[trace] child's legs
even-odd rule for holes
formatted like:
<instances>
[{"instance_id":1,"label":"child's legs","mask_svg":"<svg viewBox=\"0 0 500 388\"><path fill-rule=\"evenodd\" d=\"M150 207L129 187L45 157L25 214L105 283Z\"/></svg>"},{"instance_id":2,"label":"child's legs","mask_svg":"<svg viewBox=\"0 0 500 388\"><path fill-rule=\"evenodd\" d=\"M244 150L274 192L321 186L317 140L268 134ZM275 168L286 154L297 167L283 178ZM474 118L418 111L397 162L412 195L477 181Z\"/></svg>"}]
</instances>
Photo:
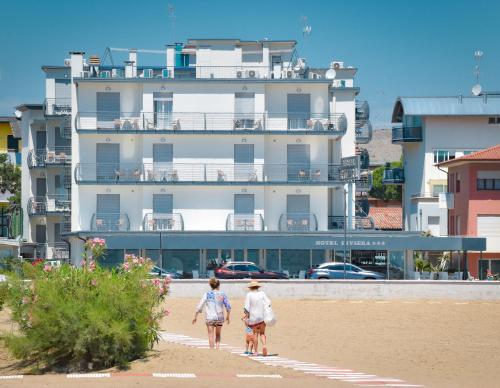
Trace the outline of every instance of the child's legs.
<instances>
[{"instance_id":1,"label":"child's legs","mask_svg":"<svg viewBox=\"0 0 500 388\"><path fill-rule=\"evenodd\" d=\"M221 334L222 326L219 326L219 325L215 327L215 338L216 348L219 349L220 342L221 338Z\"/></svg>"},{"instance_id":2,"label":"child's legs","mask_svg":"<svg viewBox=\"0 0 500 388\"><path fill-rule=\"evenodd\" d=\"M207 324L208 338L209 342L209 346L211 349L214 348L214 326Z\"/></svg>"}]
</instances>

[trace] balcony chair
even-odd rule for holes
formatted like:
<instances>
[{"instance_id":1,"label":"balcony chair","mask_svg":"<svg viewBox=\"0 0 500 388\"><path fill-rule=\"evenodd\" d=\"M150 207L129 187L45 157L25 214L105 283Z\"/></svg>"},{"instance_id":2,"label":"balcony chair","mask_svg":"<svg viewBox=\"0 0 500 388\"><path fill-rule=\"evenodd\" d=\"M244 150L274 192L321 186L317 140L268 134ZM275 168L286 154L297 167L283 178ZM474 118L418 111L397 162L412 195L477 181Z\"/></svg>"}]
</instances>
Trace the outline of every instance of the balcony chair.
<instances>
[{"instance_id":1,"label":"balcony chair","mask_svg":"<svg viewBox=\"0 0 500 388\"><path fill-rule=\"evenodd\" d=\"M308 119L307 121L306 119L306 125L307 129L312 129L314 125L314 123L312 119Z\"/></svg>"},{"instance_id":2,"label":"balcony chair","mask_svg":"<svg viewBox=\"0 0 500 388\"><path fill-rule=\"evenodd\" d=\"M67 156L65 152L61 152L61 153L58 154L60 155L57 155L58 162L63 163L65 163L67 160Z\"/></svg>"},{"instance_id":3,"label":"balcony chair","mask_svg":"<svg viewBox=\"0 0 500 388\"><path fill-rule=\"evenodd\" d=\"M54 163L56 156L55 152L51 151L49 151L48 153L47 151L46 157L47 163Z\"/></svg>"},{"instance_id":4,"label":"balcony chair","mask_svg":"<svg viewBox=\"0 0 500 388\"><path fill-rule=\"evenodd\" d=\"M262 120L257 120L254 122L253 129L254 130L261 130L263 129L262 124Z\"/></svg>"},{"instance_id":5,"label":"balcony chair","mask_svg":"<svg viewBox=\"0 0 500 388\"><path fill-rule=\"evenodd\" d=\"M132 125L130 121L131 120L126 119L125 121L124 119L124 122L122 126L122 130L130 130L132 129Z\"/></svg>"},{"instance_id":6,"label":"balcony chair","mask_svg":"<svg viewBox=\"0 0 500 388\"><path fill-rule=\"evenodd\" d=\"M114 129L116 130L120 130L121 128L121 123L120 119L115 119L114 122Z\"/></svg>"},{"instance_id":7,"label":"balcony chair","mask_svg":"<svg viewBox=\"0 0 500 388\"><path fill-rule=\"evenodd\" d=\"M302 219L300 223L302 229L305 230L309 230L309 220L307 219Z\"/></svg>"},{"instance_id":8,"label":"balcony chair","mask_svg":"<svg viewBox=\"0 0 500 388\"><path fill-rule=\"evenodd\" d=\"M222 182L226 180L226 175L222 170L218 169L217 172L217 180L218 182Z\"/></svg>"},{"instance_id":9,"label":"balcony chair","mask_svg":"<svg viewBox=\"0 0 500 388\"><path fill-rule=\"evenodd\" d=\"M139 123L138 119L134 119L132 126L134 130L138 130L140 129L139 124Z\"/></svg>"},{"instance_id":10,"label":"balcony chair","mask_svg":"<svg viewBox=\"0 0 500 388\"><path fill-rule=\"evenodd\" d=\"M320 169L316 169L313 174L313 179L316 181L320 181L321 175L321 171Z\"/></svg>"},{"instance_id":11,"label":"balcony chair","mask_svg":"<svg viewBox=\"0 0 500 388\"><path fill-rule=\"evenodd\" d=\"M179 119L172 121L172 126L173 130L181 130L181 126L180 119Z\"/></svg>"},{"instance_id":12,"label":"balcony chair","mask_svg":"<svg viewBox=\"0 0 500 388\"><path fill-rule=\"evenodd\" d=\"M321 120L316 120L314 123L313 130L316 131L323 131L324 127L323 126L323 122L322 124Z\"/></svg>"},{"instance_id":13,"label":"balcony chair","mask_svg":"<svg viewBox=\"0 0 500 388\"><path fill-rule=\"evenodd\" d=\"M139 168L137 168L133 171L132 175L135 181L140 181L141 171Z\"/></svg>"},{"instance_id":14,"label":"balcony chair","mask_svg":"<svg viewBox=\"0 0 500 388\"><path fill-rule=\"evenodd\" d=\"M305 180L307 175L306 170L302 169L300 171L299 169L297 176L298 174L298 179L301 180Z\"/></svg>"},{"instance_id":15,"label":"balcony chair","mask_svg":"<svg viewBox=\"0 0 500 388\"><path fill-rule=\"evenodd\" d=\"M117 183L120 179L121 175L123 175L123 172L120 170L119 169L115 169L114 172L115 176L115 180Z\"/></svg>"},{"instance_id":16,"label":"balcony chair","mask_svg":"<svg viewBox=\"0 0 500 388\"><path fill-rule=\"evenodd\" d=\"M179 179L177 170L173 170L171 174L170 175L170 181L175 182L177 182Z\"/></svg>"},{"instance_id":17,"label":"balcony chair","mask_svg":"<svg viewBox=\"0 0 500 388\"><path fill-rule=\"evenodd\" d=\"M332 120L328 119L325 124L325 127L329 130L333 130L334 128L334 124L330 121Z\"/></svg>"},{"instance_id":18,"label":"balcony chair","mask_svg":"<svg viewBox=\"0 0 500 388\"><path fill-rule=\"evenodd\" d=\"M254 171L249 173L249 179L247 179L251 182L257 182L258 180L258 178L257 171Z\"/></svg>"}]
</instances>

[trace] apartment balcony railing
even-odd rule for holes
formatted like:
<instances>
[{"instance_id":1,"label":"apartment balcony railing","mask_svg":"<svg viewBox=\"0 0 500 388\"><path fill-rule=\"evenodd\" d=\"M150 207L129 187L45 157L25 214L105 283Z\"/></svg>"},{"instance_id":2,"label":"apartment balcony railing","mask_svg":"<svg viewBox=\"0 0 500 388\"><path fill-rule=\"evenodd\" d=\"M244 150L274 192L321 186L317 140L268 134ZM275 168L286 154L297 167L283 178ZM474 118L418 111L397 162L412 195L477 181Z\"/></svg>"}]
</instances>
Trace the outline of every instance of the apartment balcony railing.
<instances>
[{"instance_id":1,"label":"apartment balcony railing","mask_svg":"<svg viewBox=\"0 0 500 388\"><path fill-rule=\"evenodd\" d=\"M368 120L364 125L355 128L356 142L359 144L366 144L370 142L372 138L372 126L371 124Z\"/></svg>"},{"instance_id":2,"label":"apartment balcony railing","mask_svg":"<svg viewBox=\"0 0 500 388\"><path fill-rule=\"evenodd\" d=\"M318 227L317 219L315 214L309 213L285 213L280 216L279 223L279 231L296 232L302 232L317 231Z\"/></svg>"},{"instance_id":3,"label":"apartment balcony railing","mask_svg":"<svg viewBox=\"0 0 500 388\"><path fill-rule=\"evenodd\" d=\"M305 113L301 114L273 113L268 112L262 113L235 113L181 112L165 113L143 112L104 112L77 112L75 124L76 128L80 131L90 130L95 131L138 132L145 131L149 132L168 131L193 131L222 132L226 131L237 132L247 131L265 133L271 131L308 132L315 133L326 133L340 136L346 133L347 127L347 120L344 113Z\"/></svg>"},{"instance_id":4,"label":"apartment balcony railing","mask_svg":"<svg viewBox=\"0 0 500 388\"><path fill-rule=\"evenodd\" d=\"M403 184L405 183L404 170L403 168L386 168L383 173L382 183L385 184L397 184L395 185Z\"/></svg>"},{"instance_id":5,"label":"apartment balcony railing","mask_svg":"<svg viewBox=\"0 0 500 388\"><path fill-rule=\"evenodd\" d=\"M373 186L373 177L371 172L365 170L364 172L362 169L361 173L360 178L355 181L356 187L356 191L361 192L367 192L371 190Z\"/></svg>"},{"instance_id":6,"label":"apartment balcony railing","mask_svg":"<svg viewBox=\"0 0 500 388\"><path fill-rule=\"evenodd\" d=\"M367 149L362 149L359 151L360 161L360 168L363 169L368 169L370 165L370 158L369 153Z\"/></svg>"},{"instance_id":7,"label":"apartment balcony railing","mask_svg":"<svg viewBox=\"0 0 500 388\"><path fill-rule=\"evenodd\" d=\"M413 200L420 199L425 199L436 200L436 202L439 198L439 193L427 192L422 192L418 193L415 193L411 195L411 199Z\"/></svg>"},{"instance_id":8,"label":"apartment balcony railing","mask_svg":"<svg viewBox=\"0 0 500 388\"><path fill-rule=\"evenodd\" d=\"M375 225L372 217L364 216L355 216L354 219L354 226L353 224L355 230L374 229ZM343 216L328 216L328 230L344 230L345 226L345 222L349 222L347 216L345 220Z\"/></svg>"},{"instance_id":9,"label":"apartment balcony railing","mask_svg":"<svg viewBox=\"0 0 500 388\"><path fill-rule=\"evenodd\" d=\"M126 231L130 230L130 223L129 218L127 213L106 213L102 212L100 213L94 213L91 220L91 230L94 231L104 232L117 231Z\"/></svg>"},{"instance_id":10,"label":"apartment balcony railing","mask_svg":"<svg viewBox=\"0 0 500 388\"><path fill-rule=\"evenodd\" d=\"M65 261L69 260L70 256L70 250L69 245L65 242L49 242L47 243L37 243L34 250L35 258L45 259L46 260L58 260Z\"/></svg>"},{"instance_id":11,"label":"apartment balcony railing","mask_svg":"<svg viewBox=\"0 0 500 388\"><path fill-rule=\"evenodd\" d=\"M49 116L58 116L71 115L71 98L45 98L45 114Z\"/></svg>"},{"instance_id":12,"label":"apartment balcony railing","mask_svg":"<svg viewBox=\"0 0 500 388\"><path fill-rule=\"evenodd\" d=\"M369 105L367 101L356 101L355 110L355 118L356 128L360 128L368 122L370 115L370 110Z\"/></svg>"},{"instance_id":13,"label":"apartment balcony railing","mask_svg":"<svg viewBox=\"0 0 500 388\"><path fill-rule=\"evenodd\" d=\"M229 214L226 221L226 231L264 231L264 222L263 217L259 214Z\"/></svg>"},{"instance_id":14,"label":"apartment balcony railing","mask_svg":"<svg viewBox=\"0 0 500 388\"><path fill-rule=\"evenodd\" d=\"M239 183L254 184L333 184L340 183L339 165L317 164L274 164L240 163L223 164L215 163L126 163L114 164L78 163L75 170L75 179L77 183L96 184L216 184L235 184Z\"/></svg>"},{"instance_id":15,"label":"apartment balcony railing","mask_svg":"<svg viewBox=\"0 0 500 388\"><path fill-rule=\"evenodd\" d=\"M392 127L392 143L416 142L420 142L423 140L422 133L422 126L406 126L402 126Z\"/></svg>"},{"instance_id":16,"label":"apartment balcony railing","mask_svg":"<svg viewBox=\"0 0 500 388\"><path fill-rule=\"evenodd\" d=\"M179 213L148 213L144 216L143 223L143 231L180 231L184 230L184 224L182 215Z\"/></svg>"},{"instance_id":17,"label":"apartment balcony railing","mask_svg":"<svg viewBox=\"0 0 500 388\"><path fill-rule=\"evenodd\" d=\"M65 166L71 164L71 147L53 147L49 149L37 150L32 150L29 152L27 160L29 168L45 167L52 166Z\"/></svg>"},{"instance_id":18,"label":"apartment balcony railing","mask_svg":"<svg viewBox=\"0 0 500 388\"><path fill-rule=\"evenodd\" d=\"M71 199L69 195L46 195L48 196L37 197L33 197L29 198L27 206L28 206L28 215L33 216L51 214L51 213L56 214L71 213Z\"/></svg>"},{"instance_id":19,"label":"apartment balcony railing","mask_svg":"<svg viewBox=\"0 0 500 388\"><path fill-rule=\"evenodd\" d=\"M167 79L171 78L180 79L245 79L249 80L266 79L281 79L285 80L302 79L319 79L324 78L324 74L329 69L314 69L314 71L309 71L305 69L295 70L291 68L274 68L274 66L254 65L218 66L190 65L191 66L179 67L169 66L165 68L159 67L141 67L137 68L137 75L134 77L129 76L123 67L102 67L97 71L84 70L81 74L82 78L116 79L127 78L154 79Z\"/></svg>"}]
</instances>

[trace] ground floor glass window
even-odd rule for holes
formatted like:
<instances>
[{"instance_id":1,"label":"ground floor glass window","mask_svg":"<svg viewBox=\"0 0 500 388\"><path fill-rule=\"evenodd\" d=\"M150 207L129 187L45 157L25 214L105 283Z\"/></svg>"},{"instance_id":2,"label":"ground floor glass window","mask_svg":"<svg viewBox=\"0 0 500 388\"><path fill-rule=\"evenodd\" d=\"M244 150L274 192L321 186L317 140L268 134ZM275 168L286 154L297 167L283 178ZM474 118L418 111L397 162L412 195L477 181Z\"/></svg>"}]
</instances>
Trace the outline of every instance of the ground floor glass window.
<instances>
[{"instance_id":1,"label":"ground floor glass window","mask_svg":"<svg viewBox=\"0 0 500 388\"><path fill-rule=\"evenodd\" d=\"M279 258L279 249L267 249L266 252L266 269L274 271L280 271Z\"/></svg>"},{"instance_id":2,"label":"ground floor glass window","mask_svg":"<svg viewBox=\"0 0 500 388\"><path fill-rule=\"evenodd\" d=\"M192 277L192 270L200 271L200 250L196 249L190 250L170 250L166 249L168 250L163 250L162 260L163 264L163 268L169 271L177 272L181 274L185 277Z\"/></svg>"},{"instance_id":3,"label":"ground floor glass window","mask_svg":"<svg viewBox=\"0 0 500 388\"><path fill-rule=\"evenodd\" d=\"M291 278L292 277L298 277L300 271L310 268L310 250L281 250L281 263L283 271L288 271Z\"/></svg>"}]
</instances>

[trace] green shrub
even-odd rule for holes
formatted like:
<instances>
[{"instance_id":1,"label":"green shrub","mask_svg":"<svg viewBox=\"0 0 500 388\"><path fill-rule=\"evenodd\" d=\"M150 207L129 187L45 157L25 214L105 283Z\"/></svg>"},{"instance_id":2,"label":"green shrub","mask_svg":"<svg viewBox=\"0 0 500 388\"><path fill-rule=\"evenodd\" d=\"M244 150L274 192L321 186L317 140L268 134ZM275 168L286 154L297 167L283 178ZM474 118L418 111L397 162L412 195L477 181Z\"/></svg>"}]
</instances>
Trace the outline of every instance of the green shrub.
<instances>
[{"instance_id":1,"label":"green shrub","mask_svg":"<svg viewBox=\"0 0 500 388\"><path fill-rule=\"evenodd\" d=\"M0 311L3 310L4 305L6 301L8 294L9 291L8 284L5 280L4 282L0 282Z\"/></svg>"},{"instance_id":2,"label":"green shrub","mask_svg":"<svg viewBox=\"0 0 500 388\"><path fill-rule=\"evenodd\" d=\"M95 261L104 251L104 242L100 243L88 242L87 247L91 254L84 256L84 265L81 269L65 265L58 268L42 265L25 265L24 272L31 282L19 280L13 282L9 296L9 305L12 310L12 319L19 325L20 333L4 337L7 346L15 357L35 363L43 368L64 367L73 370L95 369L114 366L124 366L130 361L144 356L158 339L159 322L165 311L159 307L167 294L169 279L163 281L147 279L151 264L150 260L127 255L122 268L111 270L102 269Z\"/></svg>"}]
</instances>

